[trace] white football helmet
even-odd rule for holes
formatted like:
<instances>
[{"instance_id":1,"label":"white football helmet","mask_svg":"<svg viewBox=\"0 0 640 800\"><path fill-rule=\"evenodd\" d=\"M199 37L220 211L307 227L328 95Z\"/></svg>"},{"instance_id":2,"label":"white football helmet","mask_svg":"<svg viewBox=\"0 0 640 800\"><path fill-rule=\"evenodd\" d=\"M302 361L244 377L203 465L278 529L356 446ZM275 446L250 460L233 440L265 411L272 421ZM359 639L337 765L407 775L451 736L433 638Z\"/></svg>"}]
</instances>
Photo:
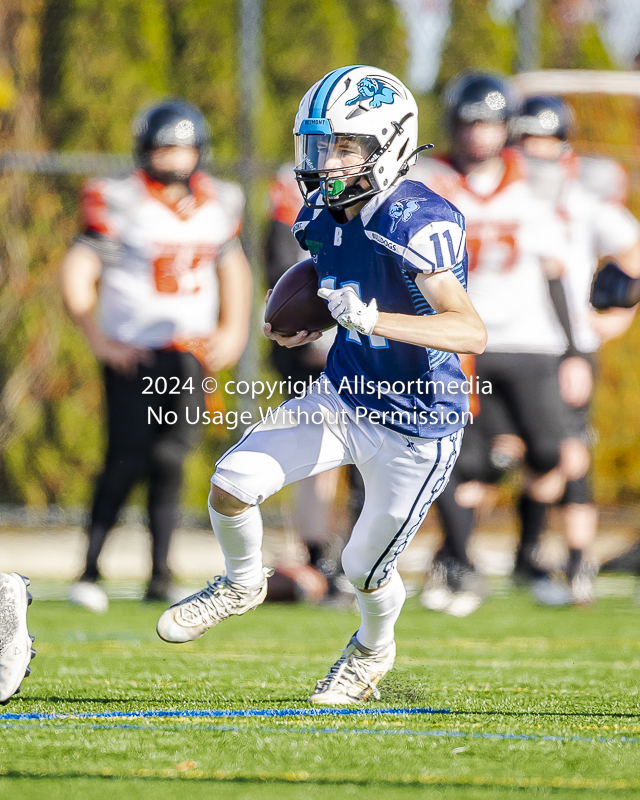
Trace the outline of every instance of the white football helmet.
<instances>
[{"instance_id":1,"label":"white football helmet","mask_svg":"<svg viewBox=\"0 0 640 800\"><path fill-rule=\"evenodd\" d=\"M382 70L366 66L347 66L331 72L315 84L303 97L295 120L294 133L296 154L295 174L306 205L310 207L346 207L391 187L417 159L417 106L411 93L396 77ZM310 203L309 196L319 188L321 196L316 204ZM340 166L326 166L336 163L336 156L341 162Z\"/></svg>"}]
</instances>

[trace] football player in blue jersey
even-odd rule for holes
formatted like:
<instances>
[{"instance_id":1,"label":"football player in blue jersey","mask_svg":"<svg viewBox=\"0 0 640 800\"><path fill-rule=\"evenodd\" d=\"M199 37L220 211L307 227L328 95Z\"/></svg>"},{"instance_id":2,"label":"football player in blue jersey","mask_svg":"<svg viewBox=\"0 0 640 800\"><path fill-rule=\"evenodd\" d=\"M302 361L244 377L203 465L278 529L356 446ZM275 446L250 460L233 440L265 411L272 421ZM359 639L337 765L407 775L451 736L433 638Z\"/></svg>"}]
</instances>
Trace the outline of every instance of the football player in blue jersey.
<instances>
[{"instance_id":1,"label":"football player in blue jersey","mask_svg":"<svg viewBox=\"0 0 640 800\"><path fill-rule=\"evenodd\" d=\"M449 478L469 415L465 379L456 353L482 353L486 338L485 328L465 292L467 268L464 219L454 206L421 184L404 179L417 154L417 107L408 89L394 76L372 67L352 66L332 71L313 86L303 97L295 123L296 174L306 203L292 229L303 248L313 254L320 293L340 327L323 376L303 398L287 400L267 421L257 423L217 463L209 503L212 525L225 555L227 575L215 577L206 589L167 609L158 622L158 635L168 642L192 641L229 616L243 614L263 602L269 570L262 567L262 523L258 504L289 483L346 464L356 464L365 483L365 503L342 557L344 572L355 588L362 621L340 657L311 694L311 703L343 705L380 697L377 684L393 665L395 656L394 627L406 595L395 564ZM265 334L288 348L319 338L320 334L303 331L286 338L266 327Z\"/></svg>"}]
</instances>

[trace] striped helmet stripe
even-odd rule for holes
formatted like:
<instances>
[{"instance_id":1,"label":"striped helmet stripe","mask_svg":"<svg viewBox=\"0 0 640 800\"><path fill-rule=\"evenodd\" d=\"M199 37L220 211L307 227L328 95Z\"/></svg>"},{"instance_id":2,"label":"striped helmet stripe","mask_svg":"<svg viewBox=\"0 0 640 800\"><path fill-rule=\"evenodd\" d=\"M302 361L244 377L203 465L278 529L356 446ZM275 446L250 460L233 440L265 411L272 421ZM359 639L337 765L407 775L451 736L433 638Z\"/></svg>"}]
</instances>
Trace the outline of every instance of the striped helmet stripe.
<instances>
[{"instance_id":1,"label":"striped helmet stripe","mask_svg":"<svg viewBox=\"0 0 640 800\"><path fill-rule=\"evenodd\" d=\"M352 65L350 66L335 70L328 75L321 83L314 96L311 105L310 118L318 119L325 116L327 108L328 100L333 90L338 83L346 74L352 70L356 69L361 65Z\"/></svg>"}]
</instances>

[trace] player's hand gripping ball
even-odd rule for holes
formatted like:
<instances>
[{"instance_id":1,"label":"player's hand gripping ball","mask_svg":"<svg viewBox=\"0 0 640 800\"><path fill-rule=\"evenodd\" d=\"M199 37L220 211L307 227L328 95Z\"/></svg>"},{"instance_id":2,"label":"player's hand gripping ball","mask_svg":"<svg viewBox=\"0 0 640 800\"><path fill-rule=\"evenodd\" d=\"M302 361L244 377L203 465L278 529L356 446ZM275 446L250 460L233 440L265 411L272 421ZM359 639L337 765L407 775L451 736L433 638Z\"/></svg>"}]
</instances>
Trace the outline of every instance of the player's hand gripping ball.
<instances>
[{"instance_id":1,"label":"player's hand gripping ball","mask_svg":"<svg viewBox=\"0 0 640 800\"><path fill-rule=\"evenodd\" d=\"M365 335L371 335L377 322L379 314L375 297L368 304L364 303L358 295L353 287L349 285L343 288L334 290L324 288L318 289L318 295L328 301L328 309L339 324L350 330L354 329Z\"/></svg>"},{"instance_id":2,"label":"player's hand gripping ball","mask_svg":"<svg viewBox=\"0 0 640 800\"><path fill-rule=\"evenodd\" d=\"M283 274L276 284L268 300L265 315L265 322L270 324L273 332L286 336L292 336L303 330L310 332L324 331L334 326L335 322L327 306L317 295L318 277L313 260L309 258L294 265Z\"/></svg>"}]
</instances>

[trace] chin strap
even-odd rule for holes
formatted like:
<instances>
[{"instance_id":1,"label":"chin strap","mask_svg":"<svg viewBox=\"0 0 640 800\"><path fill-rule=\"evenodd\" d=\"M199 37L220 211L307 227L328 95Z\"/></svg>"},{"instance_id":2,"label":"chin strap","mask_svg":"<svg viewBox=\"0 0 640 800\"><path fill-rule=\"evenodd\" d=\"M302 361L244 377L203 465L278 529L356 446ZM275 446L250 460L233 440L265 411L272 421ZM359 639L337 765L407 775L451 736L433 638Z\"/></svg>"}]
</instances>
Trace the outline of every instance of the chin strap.
<instances>
[{"instance_id":1,"label":"chin strap","mask_svg":"<svg viewBox=\"0 0 640 800\"><path fill-rule=\"evenodd\" d=\"M434 144L424 144L415 149L406 159L398 173L398 177L403 177L408 173L409 169L409 163L414 156L423 151L434 148Z\"/></svg>"},{"instance_id":2,"label":"chin strap","mask_svg":"<svg viewBox=\"0 0 640 800\"><path fill-rule=\"evenodd\" d=\"M176 184L184 185L188 189L190 189L190 182L193 172L186 177L183 173L179 173L172 171L157 171L149 167L144 169L149 178L165 186Z\"/></svg>"}]
</instances>

